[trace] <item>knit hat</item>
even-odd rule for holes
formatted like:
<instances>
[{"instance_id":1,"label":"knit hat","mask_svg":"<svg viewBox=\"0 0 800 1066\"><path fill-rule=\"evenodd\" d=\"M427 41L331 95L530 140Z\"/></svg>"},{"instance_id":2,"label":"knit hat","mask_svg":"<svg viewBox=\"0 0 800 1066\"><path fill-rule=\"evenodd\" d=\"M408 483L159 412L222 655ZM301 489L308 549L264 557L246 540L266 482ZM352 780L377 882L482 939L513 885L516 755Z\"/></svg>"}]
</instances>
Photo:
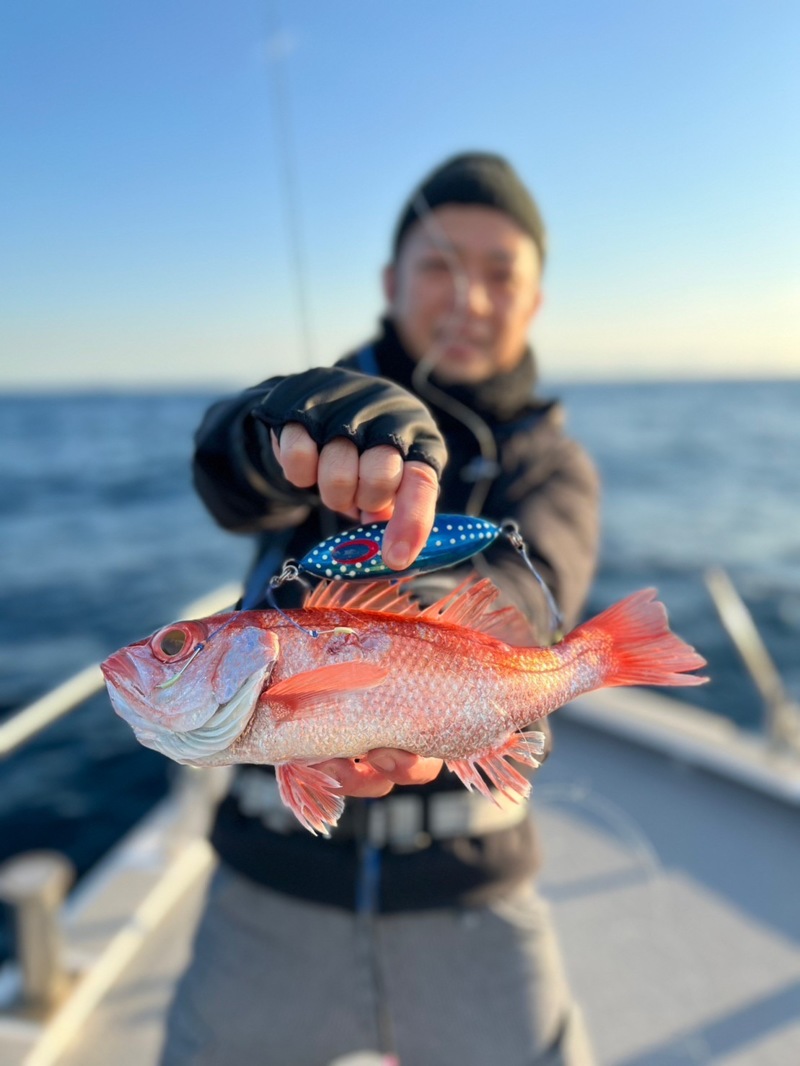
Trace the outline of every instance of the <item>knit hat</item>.
<instances>
[{"instance_id":1,"label":"knit hat","mask_svg":"<svg viewBox=\"0 0 800 1066\"><path fill-rule=\"evenodd\" d=\"M450 158L428 175L411 196L401 215L395 230L393 242L393 257L396 258L403 239L411 227L429 211L446 204L481 205L495 208L508 216L526 233L532 238L544 263L546 247L546 231L538 208L532 196L508 161L499 155L482 152L468 152Z\"/></svg>"}]
</instances>

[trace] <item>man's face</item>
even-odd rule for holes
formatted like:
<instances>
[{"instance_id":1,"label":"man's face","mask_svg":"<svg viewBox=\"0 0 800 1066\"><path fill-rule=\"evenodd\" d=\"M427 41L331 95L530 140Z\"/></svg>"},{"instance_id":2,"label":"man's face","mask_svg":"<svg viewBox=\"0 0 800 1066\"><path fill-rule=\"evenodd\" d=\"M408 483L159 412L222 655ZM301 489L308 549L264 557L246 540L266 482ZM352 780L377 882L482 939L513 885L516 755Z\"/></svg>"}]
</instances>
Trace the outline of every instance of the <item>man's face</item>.
<instances>
[{"instance_id":1,"label":"man's face","mask_svg":"<svg viewBox=\"0 0 800 1066\"><path fill-rule=\"evenodd\" d=\"M385 269L384 286L390 314L408 351L416 361L432 355L436 377L443 382L474 384L517 366L526 348L528 329L541 303L539 255L533 240L506 215L488 206L445 205L433 211L429 218L416 223L403 239L396 262Z\"/></svg>"}]
</instances>

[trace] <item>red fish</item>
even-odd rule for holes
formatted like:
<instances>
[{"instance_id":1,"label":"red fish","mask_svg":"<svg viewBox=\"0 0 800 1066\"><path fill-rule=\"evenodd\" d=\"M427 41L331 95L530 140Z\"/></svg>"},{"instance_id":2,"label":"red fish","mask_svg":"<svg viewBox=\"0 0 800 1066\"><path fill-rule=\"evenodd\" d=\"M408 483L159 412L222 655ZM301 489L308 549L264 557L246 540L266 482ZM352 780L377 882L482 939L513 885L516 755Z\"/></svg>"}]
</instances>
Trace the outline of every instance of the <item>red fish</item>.
<instances>
[{"instance_id":1,"label":"red fish","mask_svg":"<svg viewBox=\"0 0 800 1066\"><path fill-rule=\"evenodd\" d=\"M697 685L708 679L688 673L705 665L704 659L669 630L666 612L653 589L639 591L577 628L552 647L531 647L529 624L515 608L491 609L499 591L486 579L466 582L439 603L424 609L412 601L405 582L361 586L326 582L312 592L301 609L285 611L246 611L170 624L149 638L114 653L102 666L114 709L130 724L141 742L177 760L199 766L245 763L274 763L281 797L308 830L324 832L336 823L345 804L337 782L311 764L334 757L357 758L376 747L394 747L443 760L468 788L491 796L487 781L508 798L520 800L529 795L530 783L508 760L536 767L544 738L529 726L578 695L603 687L625 685Z\"/></svg>"}]
</instances>

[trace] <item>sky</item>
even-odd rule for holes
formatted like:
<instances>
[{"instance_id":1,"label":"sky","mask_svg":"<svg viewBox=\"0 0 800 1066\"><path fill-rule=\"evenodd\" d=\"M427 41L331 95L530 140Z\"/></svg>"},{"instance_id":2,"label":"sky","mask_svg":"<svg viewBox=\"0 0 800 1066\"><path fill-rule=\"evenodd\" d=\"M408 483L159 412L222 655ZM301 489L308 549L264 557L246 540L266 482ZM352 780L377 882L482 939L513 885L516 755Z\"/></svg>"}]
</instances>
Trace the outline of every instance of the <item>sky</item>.
<instances>
[{"instance_id":1,"label":"sky","mask_svg":"<svg viewBox=\"0 0 800 1066\"><path fill-rule=\"evenodd\" d=\"M380 276L395 219L412 188L432 167L454 152L477 147L506 154L535 193L551 235L543 308L532 333L545 378L558 379L800 376L800 62L800 6L793 0L495 0L467 5L461 0L291 0L25 0L0 10L0 389L113 387L224 388L331 361L371 335L382 310Z\"/></svg>"}]
</instances>

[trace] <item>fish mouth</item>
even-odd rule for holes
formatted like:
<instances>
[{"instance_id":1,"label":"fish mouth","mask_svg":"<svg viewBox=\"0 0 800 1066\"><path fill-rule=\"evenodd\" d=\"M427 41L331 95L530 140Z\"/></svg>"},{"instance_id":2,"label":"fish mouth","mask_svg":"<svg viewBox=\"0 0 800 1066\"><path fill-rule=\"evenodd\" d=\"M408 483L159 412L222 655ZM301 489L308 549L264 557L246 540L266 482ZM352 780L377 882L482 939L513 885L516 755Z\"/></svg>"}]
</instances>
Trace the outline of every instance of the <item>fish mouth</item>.
<instances>
[{"instance_id":1,"label":"fish mouth","mask_svg":"<svg viewBox=\"0 0 800 1066\"><path fill-rule=\"evenodd\" d=\"M146 689L137 666L137 660L127 649L123 649L110 656L99 666L109 688L113 687L118 692L124 687L130 690L137 698L146 699Z\"/></svg>"},{"instance_id":2,"label":"fish mouth","mask_svg":"<svg viewBox=\"0 0 800 1066\"><path fill-rule=\"evenodd\" d=\"M202 726L188 731L175 731L160 727L142 716L131 706L118 684L107 677L107 686L114 709L131 727L140 743L180 763L202 763L218 755L233 743L246 727L256 706L267 671L261 668L248 676L232 697L218 708Z\"/></svg>"}]
</instances>

